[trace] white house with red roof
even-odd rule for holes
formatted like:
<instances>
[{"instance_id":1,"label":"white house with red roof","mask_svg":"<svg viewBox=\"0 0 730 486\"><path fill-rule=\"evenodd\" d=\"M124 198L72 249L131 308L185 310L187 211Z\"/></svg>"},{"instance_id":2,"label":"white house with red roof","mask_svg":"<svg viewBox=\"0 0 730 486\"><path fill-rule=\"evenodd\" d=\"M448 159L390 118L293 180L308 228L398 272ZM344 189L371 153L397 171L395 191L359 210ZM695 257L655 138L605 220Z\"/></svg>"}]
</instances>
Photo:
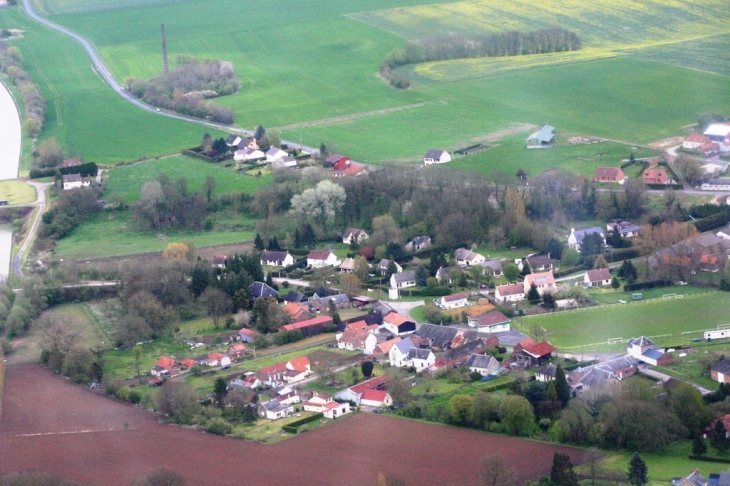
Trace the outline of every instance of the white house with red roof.
<instances>
[{"instance_id":1,"label":"white house with red roof","mask_svg":"<svg viewBox=\"0 0 730 486\"><path fill-rule=\"evenodd\" d=\"M362 382L335 394L335 399L353 402L358 405L364 405L376 407L387 406L392 405L392 398L384 388L385 384L389 379L389 376L384 374Z\"/></svg>"},{"instance_id":2,"label":"white house with red roof","mask_svg":"<svg viewBox=\"0 0 730 486\"><path fill-rule=\"evenodd\" d=\"M494 296L496 300L503 302L515 302L525 300L525 292L523 284L516 283L518 284L511 284L501 285L496 287Z\"/></svg>"},{"instance_id":3,"label":"white house with red roof","mask_svg":"<svg viewBox=\"0 0 730 486\"><path fill-rule=\"evenodd\" d=\"M175 376L181 372L181 364L174 358L165 356L161 356L158 360L155 366L151 370L151 375L161 378L163 376Z\"/></svg>"},{"instance_id":4,"label":"white house with red roof","mask_svg":"<svg viewBox=\"0 0 730 486\"><path fill-rule=\"evenodd\" d=\"M383 328L395 335L398 336L410 334L416 331L416 323L412 318L404 316L395 312L391 312L383 318Z\"/></svg>"},{"instance_id":5,"label":"white house with red roof","mask_svg":"<svg viewBox=\"0 0 730 486\"><path fill-rule=\"evenodd\" d=\"M230 357L224 354L217 352L210 352L208 355L206 364L209 366L230 366L231 362Z\"/></svg>"},{"instance_id":6,"label":"white house with red roof","mask_svg":"<svg viewBox=\"0 0 730 486\"><path fill-rule=\"evenodd\" d=\"M365 328L356 329L348 328L345 331L336 335L337 342L340 349L353 350L360 350L367 355L371 355L377 343L377 337Z\"/></svg>"},{"instance_id":7,"label":"white house with red roof","mask_svg":"<svg viewBox=\"0 0 730 486\"><path fill-rule=\"evenodd\" d=\"M478 316L469 316L467 319L468 325L475 328L478 332L491 333L503 332L510 331L511 328L510 321L511 320L498 311L492 311Z\"/></svg>"},{"instance_id":8,"label":"white house with red roof","mask_svg":"<svg viewBox=\"0 0 730 486\"><path fill-rule=\"evenodd\" d=\"M711 143L711 139L705 135L696 133L692 133L687 137L683 140L682 147L683 149L696 150L704 144Z\"/></svg>"},{"instance_id":9,"label":"white house with red roof","mask_svg":"<svg viewBox=\"0 0 730 486\"><path fill-rule=\"evenodd\" d=\"M336 255L332 252L328 250L311 250L307 257L307 266L310 268L322 268L328 266L337 266L341 264L341 260L338 260Z\"/></svg>"},{"instance_id":10,"label":"white house with red roof","mask_svg":"<svg viewBox=\"0 0 730 486\"><path fill-rule=\"evenodd\" d=\"M591 287L610 286L612 279L610 272L608 268L601 268L597 269L588 270L584 276L584 285L587 287Z\"/></svg>"},{"instance_id":11,"label":"white house with red roof","mask_svg":"<svg viewBox=\"0 0 730 486\"><path fill-rule=\"evenodd\" d=\"M534 283L540 296L546 291L551 292L558 290L556 284L552 271L547 272L543 272L526 275L523 284L523 288L526 295L533 283Z\"/></svg>"},{"instance_id":12,"label":"white house with red roof","mask_svg":"<svg viewBox=\"0 0 730 486\"><path fill-rule=\"evenodd\" d=\"M437 302L437 305L443 309L447 310L456 308L465 307L468 305L467 294L465 293L459 293L441 297Z\"/></svg>"},{"instance_id":13,"label":"white house with red roof","mask_svg":"<svg viewBox=\"0 0 730 486\"><path fill-rule=\"evenodd\" d=\"M304 411L319 412L323 413L325 417L333 419L351 412L349 403L340 403L333 401L332 396L326 393L314 391L312 397L303 404Z\"/></svg>"},{"instance_id":14,"label":"white house with red roof","mask_svg":"<svg viewBox=\"0 0 730 486\"><path fill-rule=\"evenodd\" d=\"M245 328L243 328L239 330L238 335L241 341L248 343L250 343L254 341L256 337L256 333L253 330Z\"/></svg>"}]
</instances>

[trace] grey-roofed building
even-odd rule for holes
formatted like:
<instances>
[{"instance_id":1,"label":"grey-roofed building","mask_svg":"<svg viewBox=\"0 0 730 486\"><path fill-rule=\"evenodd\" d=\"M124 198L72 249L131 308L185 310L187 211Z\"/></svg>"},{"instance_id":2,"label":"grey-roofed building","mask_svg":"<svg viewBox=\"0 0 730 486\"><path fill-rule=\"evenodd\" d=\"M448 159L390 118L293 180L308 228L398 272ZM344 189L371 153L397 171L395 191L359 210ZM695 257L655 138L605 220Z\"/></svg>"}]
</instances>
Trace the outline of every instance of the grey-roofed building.
<instances>
[{"instance_id":1,"label":"grey-roofed building","mask_svg":"<svg viewBox=\"0 0 730 486\"><path fill-rule=\"evenodd\" d=\"M581 251L581 245L583 240L587 235L595 233L600 235L604 246L606 242L604 231L599 227L594 227L576 231L574 228L571 228L571 233L568 239L568 246L574 249L579 252Z\"/></svg>"},{"instance_id":2,"label":"grey-roofed building","mask_svg":"<svg viewBox=\"0 0 730 486\"><path fill-rule=\"evenodd\" d=\"M435 363L435 355L430 349L410 348L407 357L409 363L408 366L413 367L418 372L424 370Z\"/></svg>"},{"instance_id":3,"label":"grey-roofed building","mask_svg":"<svg viewBox=\"0 0 730 486\"><path fill-rule=\"evenodd\" d=\"M490 268L492 272L493 276L498 277L503 274L503 270L502 263L500 259L491 259L480 263L479 265L483 268Z\"/></svg>"},{"instance_id":4,"label":"grey-roofed building","mask_svg":"<svg viewBox=\"0 0 730 486\"><path fill-rule=\"evenodd\" d=\"M391 288L398 289L412 287L416 286L416 279L414 271L404 271L406 272L397 273L393 274L390 279Z\"/></svg>"},{"instance_id":5,"label":"grey-roofed building","mask_svg":"<svg viewBox=\"0 0 730 486\"><path fill-rule=\"evenodd\" d=\"M278 251L266 250L262 252L260 259L261 266L288 266L293 264L294 260L292 256L288 252L284 251Z\"/></svg>"},{"instance_id":6,"label":"grey-roofed building","mask_svg":"<svg viewBox=\"0 0 730 486\"><path fill-rule=\"evenodd\" d=\"M288 292L288 294L284 297L284 301L288 302L299 303L305 303L309 301L308 297L303 293L292 290Z\"/></svg>"},{"instance_id":7,"label":"grey-roofed building","mask_svg":"<svg viewBox=\"0 0 730 486\"><path fill-rule=\"evenodd\" d=\"M276 399L261 403L258 408L258 413L260 417L267 418L271 420L274 420L285 417L293 413L293 409L292 405L283 403Z\"/></svg>"},{"instance_id":8,"label":"grey-roofed building","mask_svg":"<svg viewBox=\"0 0 730 486\"><path fill-rule=\"evenodd\" d=\"M450 162L452 159L449 153L444 150L429 150L426 154L424 158L424 165L438 164Z\"/></svg>"},{"instance_id":9,"label":"grey-roofed building","mask_svg":"<svg viewBox=\"0 0 730 486\"><path fill-rule=\"evenodd\" d=\"M696 469L686 477L679 480L675 483L675 486L706 486L707 480L703 477L701 475Z\"/></svg>"},{"instance_id":10,"label":"grey-roofed building","mask_svg":"<svg viewBox=\"0 0 730 486\"><path fill-rule=\"evenodd\" d=\"M713 380L722 383L730 383L730 358L726 358L711 368L711 376Z\"/></svg>"},{"instance_id":11,"label":"grey-roofed building","mask_svg":"<svg viewBox=\"0 0 730 486\"><path fill-rule=\"evenodd\" d=\"M279 295L277 291L263 282L253 282L249 287L249 294L253 303L260 298L266 299L271 297L279 301Z\"/></svg>"},{"instance_id":12,"label":"grey-roofed building","mask_svg":"<svg viewBox=\"0 0 730 486\"><path fill-rule=\"evenodd\" d=\"M409 252L414 252L429 248L433 245L432 244L430 236L416 236L405 246L405 250Z\"/></svg>"},{"instance_id":13,"label":"grey-roofed building","mask_svg":"<svg viewBox=\"0 0 730 486\"><path fill-rule=\"evenodd\" d=\"M544 382L549 382L555 380L555 375L557 368L553 363L547 363L540 367L535 370L535 377L537 381Z\"/></svg>"},{"instance_id":14,"label":"grey-roofed building","mask_svg":"<svg viewBox=\"0 0 730 486\"><path fill-rule=\"evenodd\" d=\"M486 376L495 372L500 366L499 362L492 355L474 354L470 354L464 365L468 368L470 372L477 372L483 376Z\"/></svg>"},{"instance_id":15,"label":"grey-roofed building","mask_svg":"<svg viewBox=\"0 0 730 486\"><path fill-rule=\"evenodd\" d=\"M548 148L552 146L552 142L555 136L555 128L549 125L543 125L539 130L531 134L527 139L527 148Z\"/></svg>"}]
</instances>

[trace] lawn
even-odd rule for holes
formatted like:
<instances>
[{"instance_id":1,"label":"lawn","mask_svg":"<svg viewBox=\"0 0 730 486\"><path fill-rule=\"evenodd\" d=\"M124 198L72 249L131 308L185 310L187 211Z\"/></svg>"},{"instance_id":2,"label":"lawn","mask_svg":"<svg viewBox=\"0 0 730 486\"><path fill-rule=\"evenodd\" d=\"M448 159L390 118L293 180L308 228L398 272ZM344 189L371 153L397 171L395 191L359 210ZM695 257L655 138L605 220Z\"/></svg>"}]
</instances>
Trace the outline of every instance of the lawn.
<instances>
[{"instance_id":1,"label":"lawn","mask_svg":"<svg viewBox=\"0 0 730 486\"><path fill-rule=\"evenodd\" d=\"M641 293L644 300L650 299L661 298L666 295L672 294L691 295L705 293L709 290L706 288L688 285L686 286L679 286L651 289L643 289L635 292ZM590 298L599 303L604 304L616 304L619 300L623 300L627 302L631 301L631 297L634 292L615 291L610 288L589 289L588 292ZM626 282L622 279L619 279L622 285Z\"/></svg>"},{"instance_id":2,"label":"lawn","mask_svg":"<svg viewBox=\"0 0 730 486\"><path fill-rule=\"evenodd\" d=\"M273 421L264 419L258 420L250 425L242 425L238 426L233 430L232 435L242 435L248 440L253 440L269 444L277 442L294 436L293 434L282 432L281 427L290 423L316 414L316 412L310 412L302 411L288 417ZM325 423L330 421L324 418Z\"/></svg>"},{"instance_id":3,"label":"lawn","mask_svg":"<svg viewBox=\"0 0 730 486\"><path fill-rule=\"evenodd\" d=\"M171 230L161 234L151 230L139 231L131 221L131 214L128 210L120 212L103 212L92 217L77 228L68 236L58 241L55 249L56 255L60 258L84 260L90 258L101 258L159 251L163 251L169 243L181 241L191 241L198 247L202 247L253 241L255 234L253 230L254 221L249 219L245 226L238 229L217 229L218 222L212 231L197 231ZM221 226L226 222L222 221Z\"/></svg>"},{"instance_id":4,"label":"lawn","mask_svg":"<svg viewBox=\"0 0 730 486\"><path fill-rule=\"evenodd\" d=\"M230 168L226 168L220 164L213 164L185 156L179 155L114 168L109 171L105 195L117 193L123 196L126 203L133 203L139 199L142 187L146 182L155 179L161 174L165 174L173 181L181 177L187 178L190 191L201 191L207 177L214 177L216 181L216 194L220 195L234 192L242 192L252 194L269 185L272 180L272 176L255 177L239 175Z\"/></svg>"},{"instance_id":5,"label":"lawn","mask_svg":"<svg viewBox=\"0 0 730 486\"><path fill-rule=\"evenodd\" d=\"M19 180L5 180L0 182L0 200L8 201L9 205L27 204L36 201L36 189L31 185Z\"/></svg>"},{"instance_id":6,"label":"lawn","mask_svg":"<svg viewBox=\"0 0 730 486\"><path fill-rule=\"evenodd\" d=\"M626 339L643 335L650 337L665 336L657 340L658 345L667 340L674 345L679 341L686 342L699 335L700 331L713 328L721 324L727 324L730 311L730 299L726 292L714 293L690 296L680 299L663 300L659 299L634 303L605 306L520 318L516 326L528 331L532 325L538 324L547 330L549 342L560 348L577 350L592 345L601 346L609 340L619 338ZM694 333L683 336L684 331Z\"/></svg>"},{"instance_id":7,"label":"lawn","mask_svg":"<svg viewBox=\"0 0 730 486\"><path fill-rule=\"evenodd\" d=\"M106 164L175 152L179 152L181 148L199 144L204 132L208 131L217 138L224 134L186 122L163 117L141 110L123 99L104 83L92 68L88 55L77 42L66 36L41 26L27 18L19 8L0 8L0 26L24 30L24 38L8 42L21 49L24 67L39 86L47 105L45 126L39 140L54 136L61 144L68 156L81 157L85 160ZM29 169L25 160L20 170Z\"/></svg>"},{"instance_id":8,"label":"lawn","mask_svg":"<svg viewBox=\"0 0 730 486\"><path fill-rule=\"evenodd\" d=\"M118 81L129 75L145 78L160 74L159 19L165 20L168 50L172 61L178 53L231 61L244 85L239 93L215 101L233 107L240 127L280 127L283 137L313 145L324 142L359 161L374 163L389 161L415 164L429 148L451 149L478 141L500 139L495 134L520 133L498 147L453 164L457 168L480 171L498 160L500 169L526 168L534 175L549 167L560 166L587 175L604 159L578 161L570 155L532 154L516 150L530 125L551 124L563 135L592 135L642 144L677 133L701 114L730 104L730 90L725 77L662 63L681 64L673 53L653 52L646 61L626 54L639 50L726 34L729 15L724 0L692 1L680 4L654 0L625 16L626 0L602 0L581 4L564 0L543 5L522 1L504 6L496 0L435 3L424 0L320 0L294 5L284 0L274 0L261 8L251 0L213 0L209 3L121 0L100 3L87 0L34 0L38 7L54 20L91 38ZM438 63L418 67L417 85L411 90L393 90L375 75L386 53L403 46L407 39L440 32L481 32L508 29L531 30L556 25L576 30L586 48L575 53ZM212 29L202 20L214 15L227 19ZM712 50L720 57L728 55L720 48Z\"/></svg>"}]
</instances>

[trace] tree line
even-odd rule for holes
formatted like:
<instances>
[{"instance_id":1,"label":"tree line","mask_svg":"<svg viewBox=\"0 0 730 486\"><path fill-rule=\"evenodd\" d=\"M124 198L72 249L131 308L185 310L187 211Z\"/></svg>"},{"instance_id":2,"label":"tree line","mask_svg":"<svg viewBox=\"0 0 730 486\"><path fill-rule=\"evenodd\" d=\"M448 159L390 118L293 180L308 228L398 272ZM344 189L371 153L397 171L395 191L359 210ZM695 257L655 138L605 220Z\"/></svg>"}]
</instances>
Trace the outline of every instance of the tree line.
<instances>
[{"instance_id":1,"label":"tree line","mask_svg":"<svg viewBox=\"0 0 730 486\"><path fill-rule=\"evenodd\" d=\"M19 48L15 46L8 46L4 43L0 41L0 68L10 79L20 93L25 107L25 116L26 120L23 123L23 130L29 136L34 138L42 131L45 118L46 103L37 84L33 82L29 74L23 69L22 62L22 54Z\"/></svg>"},{"instance_id":2,"label":"tree line","mask_svg":"<svg viewBox=\"0 0 730 486\"><path fill-rule=\"evenodd\" d=\"M135 96L152 105L195 117L209 119L222 123L230 124L234 122L233 112L230 107L224 107L204 100L239 92L241 85L240 79L235 76L232 64L228 62L208 59L204 61L188 56L178 55L176 59L176 68L168 73L146 80L129 77L124 80L125 89Z\"/></svg>"},{"instance_id":3,"label":"tree line","mask_svg":"<svg viewBox=\"0 0 730 486\"><path fill-rule=\"evenodd\" d=\"M392 72L398 67L410 64L457 59L515 56L580 50L581 42L576 33L557 27L527 32L512 31L474 36L456 35L424 38L416 42L409 42L405 48L389 52L380 67L380 75L389 81L395 88L406 89L411 85L405 74Z\"/></svg>"}]
</instances>

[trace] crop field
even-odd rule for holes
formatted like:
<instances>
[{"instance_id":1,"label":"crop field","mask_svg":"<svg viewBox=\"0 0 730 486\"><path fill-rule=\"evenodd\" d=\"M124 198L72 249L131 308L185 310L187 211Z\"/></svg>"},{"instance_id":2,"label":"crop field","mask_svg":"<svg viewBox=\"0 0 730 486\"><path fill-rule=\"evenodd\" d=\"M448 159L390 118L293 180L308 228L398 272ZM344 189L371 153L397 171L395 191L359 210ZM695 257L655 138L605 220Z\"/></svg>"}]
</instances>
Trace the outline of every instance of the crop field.
<instances>
[{"instance_id":1,"label":"crop field","mask_svg":"<svg viewBox=\"0 0 730 486\"><path fill-rule=\"evenodd\" d=\"M139 199L142 187L147 182L165 173L172 181L182 177L187 178L189 190L200 192L207 177L214 177L216 181L216 195L234 192L241 192L253 194L260 189L269 185L272 180L272 176L253 177L236 174L232 169L224 167L220 164L213 164L182 155L138 163L131 165L113 168L108 172L109 176L105 194L117 193L124 197L125 202L129 204L135 202Z\"/></svg>"},{"instance_id":2,"label":"crop field","mask_svg":"<svg viewBox=\"0 0 730 486\"><path fill-rule=\"evenodd\" d=\"M23 38L10 42L21 50L25 68L37 83L47 103L46 122L41 138L55 137L69 156L82 156L85 160L100 163L112 163L178 151L182 148L198 143L206 130L190 123L166 118L142 111L121 98L111 88L105 84L92 68L89 57L79 44L68 37L35 24L17 8L0 8L0 27L20 29L25 32ZM223 135L216 132L210 134L217 137Z\"/></svg>"},{"instance_id":3,"label":"crop field","mask_svg":"<svg viewBox=\"0 0 730 486\"><path fill-rule=\"evenodd\" d=\"M262 8L251 0L226 0L169 2L164 0L115 0L101 3L88 0L35 0L35 4L52 19L92 39L118 81L127 76L148 77L160 74L159 23L165 21L170 59L180 54L231 61L243 84L241 92L215 101L233 107L239 126L250 128L260 123L268 128L279 127L284 138L314 145L324 142L359 161L376 164L390 161L414 165L429 148L460 148L520 124L556 126L562 134L591 135L642 144L679 133L681 127L695 121L698 114L730 105L730 89L724 77L671 65L678 64L684 43L718 43L710 60L727 56L716 37L727 33L730 10L724 0L681 2L660 0L639 4L625 0L601 0L589 3L566 0L537 6L524 0L503 5L495 0L432 3L425 0L318 0L299 5L277 0ZM394 90L375 75L386 53L423 34L545 28L555 25L577 31L586 49L573 53L438 63L416 66L414 90ZM199 20L214 16L227 19L211 30L210 23ZM677 49L677 53L666 53L661 49Z\"/></svg>"},{"instance_id":4,"label":"crop field","mask_svg":"<svg viewBox=\"0 0 730 486\"><path fill-rule=\"evenodd\" d=\"M169 243L180 241L191 241L198 247L212 246L252 241L255 235L253 231L254 221L242 221L240 227L249 229L214 229L210 231L199 231L171 230L163 234L150 230L138 231L131 219L131 214L126 211L119 213L104 213L96 215L77 228L68 236L58 241L55 250L59 258L86 260L92 257L99 258L129 255L140 253L163 251Z\"/></svg>"},{"instance_id":5,"label":"crop field","mask_svg":"<svg viewBox=\"0 0 730 486\"><path fill-rule=\"evenodd\" d=\"M609 339L618 338L628 339L632 337L647 336L675 335L674 340L683 332L698 331L714 328L721 324L730 324L730 299L726 292L689 296L679 299L664 300L660 299L620 305L622 304L549 314L521 319L519 326L527 329L536 324L547 330L549 342L560 348L578 347L607 342ZM684 340L688 341L700 334L691 334ZM661 337L656 343L662 344Z\"/></svg>"}]
</instances>

